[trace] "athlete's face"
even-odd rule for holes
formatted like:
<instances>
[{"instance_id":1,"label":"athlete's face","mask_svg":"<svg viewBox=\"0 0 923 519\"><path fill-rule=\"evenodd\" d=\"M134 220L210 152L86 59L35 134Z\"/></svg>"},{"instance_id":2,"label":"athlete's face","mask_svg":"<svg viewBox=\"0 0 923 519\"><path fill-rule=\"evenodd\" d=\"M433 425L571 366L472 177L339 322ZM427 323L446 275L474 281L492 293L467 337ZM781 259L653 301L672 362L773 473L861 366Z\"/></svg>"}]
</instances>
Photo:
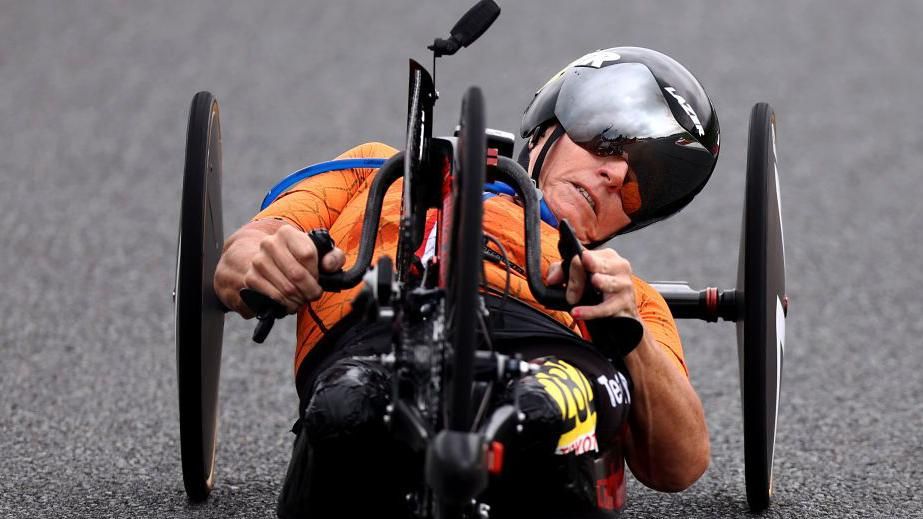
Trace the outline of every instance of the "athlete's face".
<instances>
[{"instance_id":1,"label":"athlete's face","mask_svg":"<svg viewBox=\"0 0 923 519\"><path fill-rule=\"evenodd\" d=\"M566 218L573 227L578 238L585 243L606 240L631 222L623 205L622 188L633 175L626 160L619 156L599 157L576 144L565 134L552 145L545 158L539 180L539 186L550 209L559 220ZM553 131L549 129L530 153L530 172L545 141Z\"/></svg>"}]
</instances>

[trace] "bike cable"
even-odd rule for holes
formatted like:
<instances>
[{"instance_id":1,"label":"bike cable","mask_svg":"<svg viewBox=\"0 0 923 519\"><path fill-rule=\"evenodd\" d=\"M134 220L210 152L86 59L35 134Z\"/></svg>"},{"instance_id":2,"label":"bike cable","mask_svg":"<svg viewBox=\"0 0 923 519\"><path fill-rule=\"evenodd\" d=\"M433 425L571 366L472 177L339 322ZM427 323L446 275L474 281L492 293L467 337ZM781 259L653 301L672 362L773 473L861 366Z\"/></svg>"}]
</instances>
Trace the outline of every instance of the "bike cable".
<instances>
[{"instance_id":1,"label":"bike cable","mask_svg":"<svg viewBox=\"0 0 923 519\"><path fill-rule=\"evenodd\" d=\"M511 264L506 249L503 245L502 242L492 235L484 232L484 239L493 243L498 247L501 258L505 266L506 275L503 296L500 304L499 312L502 316L508 296L509 298L511 283ZM485 243L485 249L488 249ZM487 289L486 285L484 288Z\"/></svg>"}]
</instances>

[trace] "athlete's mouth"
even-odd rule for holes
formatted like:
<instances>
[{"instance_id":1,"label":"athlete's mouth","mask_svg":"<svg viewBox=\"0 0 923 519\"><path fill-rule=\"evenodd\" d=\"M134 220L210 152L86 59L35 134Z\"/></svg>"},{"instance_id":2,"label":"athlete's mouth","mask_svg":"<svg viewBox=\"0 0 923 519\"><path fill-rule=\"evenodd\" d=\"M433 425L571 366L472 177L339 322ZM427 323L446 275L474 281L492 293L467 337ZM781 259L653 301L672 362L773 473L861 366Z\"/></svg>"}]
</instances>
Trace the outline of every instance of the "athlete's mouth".
<instances>
[{"instance_id":1,"label":"athlete's mouth","mask_svg":"<svg viewBox=\"0 0 923 519\"><path fill-rule=\"evenodd\" d=\"M578 193L579 193L584 197L591 208L595 214L596 208L596 203L593 198L589 191L584 187L577 184L573 184Z\"/></svg>"}]
</instances>

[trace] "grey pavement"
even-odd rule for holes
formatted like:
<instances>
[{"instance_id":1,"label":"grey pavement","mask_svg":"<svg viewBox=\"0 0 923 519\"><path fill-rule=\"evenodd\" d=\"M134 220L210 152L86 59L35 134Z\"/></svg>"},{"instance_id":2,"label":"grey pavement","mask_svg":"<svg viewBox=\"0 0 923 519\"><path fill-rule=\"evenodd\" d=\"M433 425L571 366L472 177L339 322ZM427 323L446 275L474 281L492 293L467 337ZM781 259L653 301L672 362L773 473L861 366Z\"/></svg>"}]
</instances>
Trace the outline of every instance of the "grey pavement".
<instances>
[{"instance_id":1,"label":"grey pavement","mask_svg":"<svg viewBox=\"0 0 923 519\"><path fill-rule=\"evenodd\" d=\"M222 409L217 486L208 504L188 505L180 476L173 321L171 296L188 104L196 90L211 90L221 101L224 142L225 225L229 232L253 215L266 189L285 174L371 139L400 145L406 102L407 57L431 64L425 46L448 29L469 3L401 0L383 2L109 1L65 2L0 0L0 284L4 309L0 321L0 517L270 517L288 458L296 402L291 373L294 322L288 319L262 347L249 343L250 323L228 318L221 385ZM798 1L570 2L500 0L504 13L480 42L439 64L437 132L451 132L464 88L475 83L485 91L489 126L513 131L533 91L569 61L589 50L619 45L648 46L670 54L695 72L713 98L723 129L721 158L711 182L683 214L613 243L647 279L685 279L698 286L734 287L736 276L748 112L755 102L768 101L776 108L790 300L773 506L763 517L923 517L921 450L923 270L918 267L923 209L921 106L923 5L919 2ZM728 324L680 323L692 379L705 404L712 445L712 466L698 483L681 494L658 494L631 480L626 517L746 517L735 327Z\"/></svg>"}]
</instances>

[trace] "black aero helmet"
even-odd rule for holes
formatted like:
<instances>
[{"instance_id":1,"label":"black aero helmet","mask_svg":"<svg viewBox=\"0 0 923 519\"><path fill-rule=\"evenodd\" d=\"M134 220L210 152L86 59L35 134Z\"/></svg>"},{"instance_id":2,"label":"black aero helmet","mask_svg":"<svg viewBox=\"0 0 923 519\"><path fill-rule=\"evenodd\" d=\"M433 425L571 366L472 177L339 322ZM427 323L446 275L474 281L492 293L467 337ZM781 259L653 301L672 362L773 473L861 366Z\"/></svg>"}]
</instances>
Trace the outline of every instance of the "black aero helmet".
<instances>
[{"instance_id":1,"label":"black aero helmet","mask_svg":"<svg viewBox=\"0 0 923 519\"><path fill-rule=\"evenodd\" d=\"M672 215L688 204L704 186L713 171L719 152L719 127L716 114L702 86L688 70L670 57L649 49L633 47L617 47L590 53L574 61L550 79L536 94L524 112L520 134L525 139L543 131L553 122L559 123L539 153L532 176L537 181L544 158L553 143L565 133L578 145L597 155L623 155L632 169L622 188L623 206L631 221L619 234L635 230Z\"/></svg>"}]
</instances>

